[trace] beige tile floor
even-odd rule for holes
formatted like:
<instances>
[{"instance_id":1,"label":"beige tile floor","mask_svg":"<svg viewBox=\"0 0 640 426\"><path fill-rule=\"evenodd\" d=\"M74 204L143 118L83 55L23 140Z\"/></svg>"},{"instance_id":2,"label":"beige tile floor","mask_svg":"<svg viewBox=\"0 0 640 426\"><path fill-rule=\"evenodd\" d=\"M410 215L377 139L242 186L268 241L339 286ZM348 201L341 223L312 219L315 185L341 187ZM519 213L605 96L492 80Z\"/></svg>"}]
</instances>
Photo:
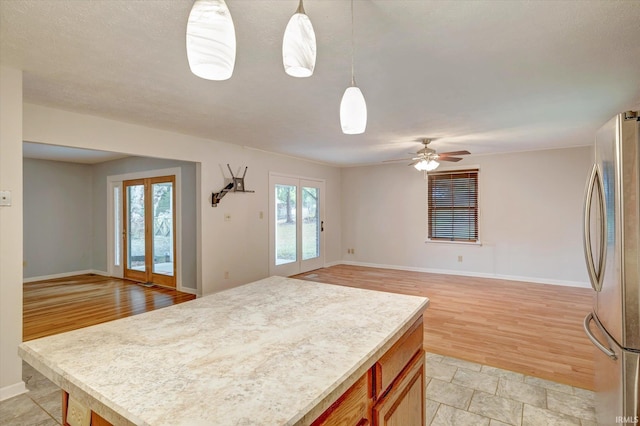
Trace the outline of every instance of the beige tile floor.
<instances>
[{"instance_id":1,"label":"beige tile floor","mask_svg":"<svg viewBox=\"0 0 640 426\"><path fill-rule=\"evenodd\" d=\"M426 364L427 425L434 426L450 425L455 426L501 426L505 425L526 426L596 426L593 392L509 371L439 355L428 354Z\"/></svg>"},{"instance_id":2,"label":"beige tile floor","mask_svg":"<svg viewBox=\"0 0 640 426\"><path fill-rule=\"evenodd\" d=\"M23 367L22 376L27 388L29 392L17 396L4 401L0 402L0 425L5 426L57 426L61 424L62 420L62 396L59 388L28 364L23 361Z\"/></svg>"},{"instance_id":3,"label":"beige tile floor","mask_svg":"<svg viewBox=\"0 0 640 426\"><path fill-rule=\"evenodd\" d=\"M427 425L434 426L501 426L505 425L526 426L596 426L593 402L593 392L525 375L435 354L427 354L426 370ZM27 364L23 362L23 379L30 391L0 403L0 426L53 426L61 424L61 398L60 389Z\"/></svg>"}]
</instances>

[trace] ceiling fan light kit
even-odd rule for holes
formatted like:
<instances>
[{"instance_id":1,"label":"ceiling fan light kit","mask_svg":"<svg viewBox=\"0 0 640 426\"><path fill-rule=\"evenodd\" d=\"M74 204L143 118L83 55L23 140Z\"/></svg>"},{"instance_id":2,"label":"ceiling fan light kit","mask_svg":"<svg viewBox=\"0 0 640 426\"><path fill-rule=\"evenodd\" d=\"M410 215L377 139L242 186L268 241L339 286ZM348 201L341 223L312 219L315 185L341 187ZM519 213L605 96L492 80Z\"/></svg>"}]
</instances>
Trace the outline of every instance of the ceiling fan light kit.
<instances>
[{"instance_id":1,"label":"ceiling fan light kit","mask_svg":"<svg viewBox=\"0 0 640 426\"><path fill-rule=\"evenodd\" d=\"M210 80L226 80L230 78L234 70L236 53L236 42L235 29L231 15L224 0L196 0L193 5L188 20L186 34L186 46L188 62L191 70L196 76Z\"/></svg>"},{"instance_id":2,"label":"ceiling fan light kit","mask_svg":"<svg viewBox=\"0 0 640 426\"><path fill-rule=\"evenodd\" d=\"M314 70L316 59L316 39L312 24L309 18L305 13L302 0L300 0L298 8L295 14L291 17L285 30L282 49L284 70L287 74L294 77L308 77L312 75Z\"/></svg>"},{"instance_id":3,"label":"ceiling fan light kit","mask_svg":"<svg viewBox=\"0 0 640 426\"><path fill-rule=\"evenodd\" d=\"M414 168L417 170L422 171L426 171L426 172L435 170L439 165L440 164L436 161L434 160L430 160L422 159L415 164L414 163Z\"/></svg>"},{"instance_id":4,"label":"ceiling fan light kit","mask_svg":"<svg viewBox=\"0 0 640 426\"><path fill-rule=\"evenodd\" d=\"M432 141L432 139L427 138L423 138L419 140L424 146L414 154L412 158L388 160L383 162L391 162L413 160L409 165L414 167L416 170L426 172L432 171L439 167L441 161L450 162L457 162L463 159L456 156L469 155L470 151L463 150L436 154L436 150L431 148L428 146Z\"/></svg>"}]
</instances>

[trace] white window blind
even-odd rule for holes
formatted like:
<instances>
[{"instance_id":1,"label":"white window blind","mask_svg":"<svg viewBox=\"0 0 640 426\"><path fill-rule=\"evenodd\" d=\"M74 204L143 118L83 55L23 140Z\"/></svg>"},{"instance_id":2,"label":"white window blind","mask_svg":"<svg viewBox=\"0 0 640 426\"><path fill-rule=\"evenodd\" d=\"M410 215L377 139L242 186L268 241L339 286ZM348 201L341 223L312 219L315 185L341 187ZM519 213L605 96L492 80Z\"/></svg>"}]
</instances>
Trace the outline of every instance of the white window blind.
<instances>
[{"instance_id":1,"label":"white window blind","mask_svg":"<svg viewBox=\"0 0 640 426\"><path fill-rule=\"evenodd\" d=\"M428 236L430 240L473 242L478 242L478 169L446 171L428 174Z\"/></svg>"}]
</instances>

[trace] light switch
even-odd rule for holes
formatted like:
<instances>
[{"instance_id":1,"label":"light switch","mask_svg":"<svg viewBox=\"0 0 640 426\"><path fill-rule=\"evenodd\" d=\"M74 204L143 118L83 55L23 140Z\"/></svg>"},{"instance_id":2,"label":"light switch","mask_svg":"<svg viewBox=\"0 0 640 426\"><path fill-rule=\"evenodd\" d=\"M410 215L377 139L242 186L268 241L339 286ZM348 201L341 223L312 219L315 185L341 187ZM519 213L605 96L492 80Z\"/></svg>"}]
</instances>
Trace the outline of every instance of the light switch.
<instances>
[{"instance_id":1,"label":"light switch","mask_svg":"<svg viewBox=\"0 0 640 426\"><path fill-rule=\"evenodd\" d=\"M229 213L225 213L224 216L224 221L231 221L231 215Z\"/></svg>"},{"instance_id":2,"label":"light switch","mask_svg":"<svg viewBox=\"0 0 640 426\"><path fill-rule=\"evenodd\" d=\"M11 191L0 191L0 206L11 206Z\"/></svg>"}]
</instances>

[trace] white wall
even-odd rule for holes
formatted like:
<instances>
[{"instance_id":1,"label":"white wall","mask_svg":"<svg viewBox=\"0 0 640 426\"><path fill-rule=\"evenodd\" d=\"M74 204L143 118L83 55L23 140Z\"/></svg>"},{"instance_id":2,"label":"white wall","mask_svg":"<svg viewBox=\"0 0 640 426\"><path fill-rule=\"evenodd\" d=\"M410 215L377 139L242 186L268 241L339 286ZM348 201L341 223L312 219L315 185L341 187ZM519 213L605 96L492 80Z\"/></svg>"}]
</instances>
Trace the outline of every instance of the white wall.
<instances>
[{"instance_id":1,"label":"white wall","mask_svg":"<svg viewBox=\"0 0 640 426\"><path fill-rule=\"evenodd\" d=\"M22 340L22 263L23 241L22 148L22 73L18 70L0 66L0 190L11 191L12 203L11 207L0 207L0 400L25 392L25 387L21 377L21 361L17 354L17 346Z\"/></svg>"},{"instance_id":2,"label":"white wall","mask_svg":"<svg viewBox=\"0 0 640 426\"><path fill-rule=\"evenodd\" d=\"M326 263L336 262L341 259L340 222L340 172L338 168L243 148L236 145L80 114L25 103L24 107L23 134L25 141L119 152L124 154L199 162L199 220L198 239L199 262L198 290L204 295L268 276L268 175L271 171L326 180L327 192L325 218ZM220 191L228 177L227 162L236 173L248 166L245 187L257 192L228 194L216 208L210 206L211 192ZM231 214L231 221L224 221L224 214ZM229 271L229 279L224 279L224 271Z\"/></svg>"},{"instance_id":3,"label":"white wall","mask_svg":"<svg viewBox=\"0 0 640 426\"><path fill-rule=\"evenodd\" d=\"M455 166L479 165L480 245L445 243L425 243L427 230L426 207L426 183L422 174L406 164L345 168L342 172L342 235L343 258L350 262L456 274L495 277L588 287L582 247L582 202L585 183L591 165L592 151L589 147L498 155L469 157ZM347 248L355 248L355 255L346 254ZM458 256L463 256L463 261L458 263Z\"/></svg>"},{"instance_id":4,"label":"white wall","mask_svg":"<svg viewBox=\"0 0 640 426\"><path fill-rule=\"evenodd\" d=\"M65 273L86 271L94 269L92 258L93 211L92 165L32 159L25 158L23 164L24 214L23 241L24 247L24 278L43 277Z\"/></svg>"},{"instance_id":5,"label":"white wall","mask_svg":"<svg viewBox=\"0 0 640 426\"><path fill-rule=\"evenodd\" d=\"M0 401L25 390L21 377L21 362L17 354L17 347L22 340L22 297L23 211L22 140L27 141L118 152L141 156L151 156L197 162L197 180L199 188L198 209L198 289L203 295L267 277L268 273L268 175L271 171L326 180L325 240L327 264L340 260L340 170L332 167L252 150L225 143L29 104L22 104L22 73L18 70L0 66L0 189L12 191L14 205L0 209ZM229 194L216 209L210 206L211 191L220 191L227 176L226 162L236 170L248 165L246 187L257 191L253 194ZM232 221L224 221L224 214L231 214ZM224 271L229 271L230 279L224 279ZM261 211L265 219L258 218Z\"/></svg>"}]
</instances>

